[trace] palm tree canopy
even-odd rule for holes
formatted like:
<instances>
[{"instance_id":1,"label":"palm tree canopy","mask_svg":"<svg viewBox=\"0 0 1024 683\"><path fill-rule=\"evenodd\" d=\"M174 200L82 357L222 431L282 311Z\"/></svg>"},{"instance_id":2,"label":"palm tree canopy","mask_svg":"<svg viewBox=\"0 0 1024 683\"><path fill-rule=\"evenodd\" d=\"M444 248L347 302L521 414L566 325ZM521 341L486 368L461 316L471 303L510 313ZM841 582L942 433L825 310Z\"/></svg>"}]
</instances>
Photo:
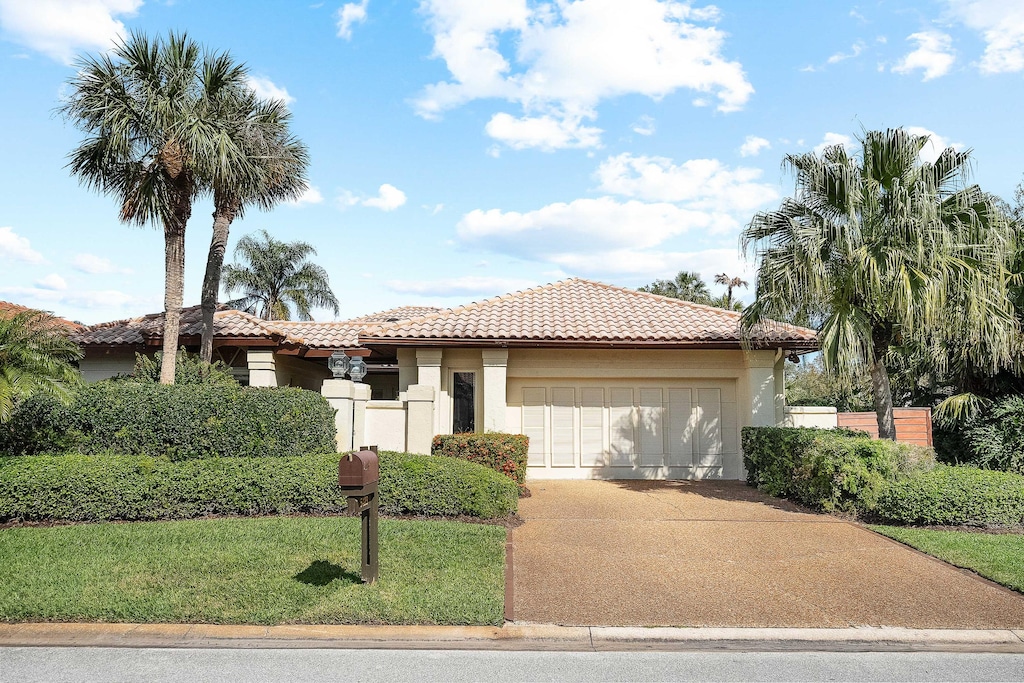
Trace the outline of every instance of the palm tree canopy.
<instances>
[{"instance_id":1,"label":"palm tree canopy","mask_svg":"<svg viewBox=\"0 0 1024 683\"><path fill-rule=\"evenodd\" d=\"M712 296L706 284L697 272L680 271L673 280L656 280L650 284L638 288L639 291L675 298L701 304L711 304Z\"/></svg>"},{"instance_id":2,"label":"palm tree canopy","mask_svg":"<svg viewBox=\"0 0 1024 683\"><path fill-rule=\"evenodd\" d=\"M306 260L317 252L310 244L301 241L285 242L274 239L267 231L261 230L257 236L247 235L240 239L233 253L243 264L228 264L224 266L223 285L228 294L239 290L243 296L228 302L228 305L253 312L264 319L291 320L293 307L299 320L312 320L311 311L313 307L327 308L337 314L340 310L335 296L330 288L328 275L322 267Z\"/></svg>"},{"instance_id":3,"label":"palm tree canopy","mask_svg":"<svg viewBox=\"0 0 1024 683\"><path fill-rule=\"evenodd\" d=\"M797 191L776 210L757 214L741 236L744 249L759 261L755 302L745 310L741 324L748 332L775 319L817 327L825 366L830 372L853 375L866 365L883 364L891 348L911 348L928 355L933 367L941 371L948 362L938 350L954 343L961 354L993 371L1011 361L1020 334L1007 293L1009 274L1005 265L1014 240L1008 223L989 196L967 181L971 152L946 148L933 163L922 160L920 152L929 139L900 129L866 132L855 156L839 144L816 154L787 155L783 165L795 174Z\"/></svg>"},{"instance_id":4,"label":"palm tree canopy","mask_svg":"<svg viewBox=\"0 0 1024 683\"><path fill-rule=\"evenodd\" d=\"M0 317L0 422L8 421L17 400L35 392L44 392L66 400L69 390L79 384L80 378L74 363L83 356L77 344L70 340L66 332L54 323L52 316L40 311L26 311L7 317Z\"/></svg>"}]
</instances>

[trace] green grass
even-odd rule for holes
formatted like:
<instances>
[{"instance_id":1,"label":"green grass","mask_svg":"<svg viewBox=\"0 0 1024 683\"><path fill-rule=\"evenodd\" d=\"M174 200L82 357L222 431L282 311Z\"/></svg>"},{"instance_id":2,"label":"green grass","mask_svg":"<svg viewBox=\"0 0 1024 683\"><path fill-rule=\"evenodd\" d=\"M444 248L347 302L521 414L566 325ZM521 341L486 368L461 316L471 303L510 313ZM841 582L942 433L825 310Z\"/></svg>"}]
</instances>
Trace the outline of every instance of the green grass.
<instances>
[{"instance_id":1,"label":"green grass","mask_svg":"<svg viewBox=\"0 0 1024 683\"><path fill-rule=\"evenodd\" d=\"M972 570L983 576L1020 592L1024 592L1024 534L992 534L969 532L920 529L910 527L870 526L873 530L954 565Z\"/></svg>"},{"instance_id":2,"label":"green grass","mask_svg":"<svg viewBox=\"0 0 1024 683\"><path fill-rule=\"evenodd\" d=\"M435 624L501 624L503 617L505 528L452 522L380 520L380 578L374 585L363 585L359 578L360 539L358 518L273 518L91 524L46 528L9 528L0 532L0 621L71 621L260 624L292 623Z\"/></svg>"}]
</instances>

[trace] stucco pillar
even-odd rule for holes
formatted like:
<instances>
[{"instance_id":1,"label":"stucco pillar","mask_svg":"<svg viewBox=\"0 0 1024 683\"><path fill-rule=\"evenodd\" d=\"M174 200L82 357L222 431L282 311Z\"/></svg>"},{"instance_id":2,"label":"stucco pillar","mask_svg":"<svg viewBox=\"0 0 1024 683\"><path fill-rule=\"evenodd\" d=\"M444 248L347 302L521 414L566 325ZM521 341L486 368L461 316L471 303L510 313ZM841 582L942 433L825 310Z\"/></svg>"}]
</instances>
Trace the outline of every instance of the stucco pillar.
<instances>
[{"instance_id":1,"label":"stucco pillar","mask_svg":"<svg viewBox=\"0 0 1024 683\"><path fill-rule=\"evenodd\" d=\"M351 380L335 379L327 379L323 382L321 393L335 411L336 442L339 453L353 450L353 402L355 391L355 385Z\"/></svg>"},{"instance_id":2,"label":"stucco pillar","mask_svg":"<svg viewBox=\"0 0 1024 683\"><path fill-rule=\"evenodd\" d=\"M774 351L754 351L746 354L747 366L747 385L749 390L750 404L750 411L747 424L751 426L776 426L776 396Z\"/></svg>"},{"instance_id":3,"label":"stucco pillar","mask_svg":"<svg viewBox=\"0 0 1024 683\"><path fill-rule=\"evenodd\" d=\"M402 348L397 348L397 354L399 385L399 392L403 392L408 390L409 386L418 383L417 374L417 367L416 352L414 349Z\"/></svg>"},{"instance_id":4,"label":"stucco pillar","mask_svg":"<svg viewBox=\"0 0 1024 683\"><path fill-rule=\"evenodd\" d=\"M483 379L483 431L505 432L506 428L507 396L507 378L508 348L482 349Z\"/></svg>"},{"instance_id":5,"label":"stucco pillar","mask_svg":"<svg viewBox=\"0 0 1024 683\"><path fill-rule=\"evenodd\" d=\"M443 432L439 423L440 417L440 410L436 409L436 403L440 400L442 349L416 349L417 379L416 385L433 387L433 400L435 405L433 411L433 435Z\"/></svg>"},{"instance_id":6,"label":"stucco pillar","mask_svg":"<svg viewBox=\"0 0 1024 683\"><path fill-rule=\"evenodd\" d=\"M786 402L785 389L785 369L786 357L783 350L781 355L774 365L773 372L775 399L775 425L782 425L785 420L785 406Z\"/></svg>"},{"instance_id":7,"label":"stucco pillar","mask_svg":"<svg viewBox=\"0 0 1024 683\"><path fill-rule=\"evenodd\" d=\"M433 386L423 385L410 385L403 398L406 402L406 450L412 453L429 454L434 433L434 412L435 390Z\"/></svg>"},{"instance_id":8,"label":"stucco pillar","mask_svg":"<svg viewBox=\"0 0 1024 683\"><path fill-rule=\"evenodd\" d=\"M375 445L365 443L366 425L366 404L370 400L371 388L369 385L361 383L353 383L353 406L352 447L357 448L364 445Z\"/></svg>"},{"instance_id":9,"label":"stucco pillar","mask_svg":"<svg viewBox=\"0 0 1024 683\"><path fill-rule=\"evenodd\" d=\"M247 366L249 371L249 385L255 387L278 387L277 369L273 350L265 349L255 349L249 348L246 353Z\"/></svg>"}]
</instances>

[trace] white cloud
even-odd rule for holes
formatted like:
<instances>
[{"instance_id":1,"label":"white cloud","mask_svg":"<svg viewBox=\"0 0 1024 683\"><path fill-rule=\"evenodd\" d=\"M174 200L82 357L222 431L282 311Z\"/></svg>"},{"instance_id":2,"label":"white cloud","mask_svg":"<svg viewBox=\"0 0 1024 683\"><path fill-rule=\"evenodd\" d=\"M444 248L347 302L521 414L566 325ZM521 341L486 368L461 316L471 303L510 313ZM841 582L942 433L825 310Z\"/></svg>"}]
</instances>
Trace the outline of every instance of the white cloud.
<instances>
[{"instance_id":1,"label":"white cloud","mask_svg":"<svg viewBox=\"0 0 1024 683\"><path fill-rule=\"evenodd\" d=\"M741 157L757 156L761 151L772 148L770 141L764 138L752 135L748 135L745 139L739 150Z\"/></svg>"},{"instance_id":2,"label":"white cloud","mask_svg":"<svg viewBox=\"0 0 1024 683\"><path fill-rule=\"evenodd\" d=\"M831 132L827 132L821 142L813 148L814 153L820 155L826 148L838 145L843 145L849 151L853 150L855 144L853 138L847 135ZM798 141L798 144L802 145L802 141Z\"/></svg>"},{"instance_id":3,"label":"white cloud","mask_svg":"<svg viewBox=\"0 0 1024 683\"><path fill-rule=\"evenodd\" d=\"M893 72L907 74L917 70L923 71L923 80L926 81L943 76L949 71L955 60L955 53L952 48L952 38L947 34L934 30L915 33L908 36L907 40L916 43L916 49L909 53L892 68Z\"/></svg>"},{"instance_id":4,"label":"white cloud","mask_svg":"<svg viewBox=\"0 0 1024 683\"><path fill-rule=\"evenodd\" d=\"M981 33L987 45L978 67L982 72L991 74L1024 71L1024 4L1016 0L946 0L951 15L967 26Z\"/></svg>"},{"instance_id":5,"label":"white cloud","mask_svg":"<svg viewBox=\"0 0 1024 683\"><path fill-rule=\"evenodd\" d=\"M62 291L67 289L67 283L61 276L55 273L52 273L36 281L35 286L42 289L57 291Z\"/></svg>"},{"instance_id":6,"label":"white cloud","mask_svg":"<svg viewBox=\"0 0 1024 683\"><path fill-rule=\"evenodd\" d=\"M258 97L265 99L280 100L287 106L295 102L295 98L291 96L285 88L277 85L268 78L261 76L250 76L247 80L250 87L255 92Z\"/></svg>"},{"instance_id":7,"label":"white cloud","mask_svg":"<svg viewBox=\"0 0 1024 683\"><path fill-rule=\"evenodd\" d=\"M123 274L130 274L134 271L128 268L123 268L115 265L109 259L91 254L87 253L79 253L74 256L72 260L72 264L75 269L88 274L108 274L112 273Z\"/></svg>"},{"instance_id":8,"label":"white cloud","mask_svg":"<svg viewBox=\"0 0 1024 683\"><path fill-rule=\"evenodd\" d=\"M290 205L299 206L315 204L319 204L323 202L324 198L320 190L315 186L311 185L307 185L306 189L300 197L295 200L289 202Z\"/></svg>"},{"instance_id":9,"label":"white cloud","mask_svg":"<svg viewBox=\"0 0 1024 683\"><path fill-rule=\"evenodd\" d=\"M923 136L928 136L929 140L919 153L919 157L924 161L930 163L934 163L938 158L942 151L948 147L953 147L954 149L961 150L966 146L960 142L951 142L946 138L926 128L913 126L903 128L908 132L914 135Z\"/></svg>"},{"instance_id":10,"label":"white cloud","mask_svg":"<svg viewBox=\"0 0 1024 683\"><path fill-rule=\"evenodd\" d=\"M0 258L34 264L41 264L46 262L43 256L32 248L29 240L15 233L12 227L0 227Z\"/></svg>"},{"instance_id":11,"label":"white cloud","mask_svg":"<svg viewBox=\"0 0 1024 683\"><path fill-rule=\"evenodd\" d=\"M456 296L493 296L530 287L537 283L527 280L481 276L464 276L430 281L418 280L394 280L386 282L385 286L391 291L399 293L441 297Z\"/></svg>"},{"instance_id":12,"label":"white cloud","mask_svg":"<svg viewBox=\"0 0 1024 683\"><path fill-rule=\"evenodd\" d=\"M544 151L552 151L557 149L594 147L600 144L601 129L582 125L582 116L573 117L544 115L536 117L525 116L519 119L503 112L495 114L487 124L485 129L488 135L513 149L539 148Z\"/></svg>"},{"instance_id":13,"label":"white cloud","mask_svg":"<svg viewBox=\"0 0 1024 683\"><path fill-rule=\"evenodd\" d=\"M753 168L730 168L716 159L702 159L690 160L677 165L669 159L662 157L636 156L625 153L606 159L599 167L596 174L602 191L643 200L682 203L689 209L713 214L708 227L735 224L729 214L746 214L779 197L776 187L759 181L763 171Z\"/></svg>"},{"instance_id":14,"label":"white cloud","mask_svg":"<svg viewBox=\"0 0 1024 683\"><path fill-rule=\"evenodd\" d=\"M368 0L361 0L361 2L355 3L346 3L337 11L337 36L349 41L352 36L352 28L354 24L366 22L367 17L367 12Z\"/></svg>"},{"instance_id":15,"label":"white cloud","mask_svg":"<svg viewBox=\"0 0 1024 683\"><path fill-rule=\"evenodd\" d=\"M861 41L858 41L852 45L849 53L838 52L830 56L826 61L827 64L834 64L859 56L865 48L865 44Z\"/></svg>"},{"instance_id":16,"label":"white cloud","mask_svg":"<svg viewBox=\"0 0 1024 683\"><path fill-rule=\"evenodd\" d=\"M635 133L646 136L653 135L656 131L655 119L647 115L643 115L633 124L631 128Z\"/></svg>"},{"instance_id":17,"label":"white cloud","mask_svg":"<svg viewBox=\"0 0 1024 683\"><path fill-rule=\"evenodd\" d=\"M726 34L713 25L718 13L714 7L696 8L681 0L587 0L532 4L525 0L421 0L434 41L434 57L444 59L452 79L427 86L414 103L418 114L434 119L447 110L477 99L500 98L522 106L522 117L501 113L488 123L488 133L514 147L598 146L600 130L581 126L581 120L594 118L601 100L629 94L641 94L657 100L679 89L689 89L717 98L719 111L741 110L753 91L739 63L722 56Z\"/></svg>"},{"instance_id":18,"label":"white cloud","mask_svg":"<svg viewBox=\"0 0 1024 683\"><path fill-rule=\"evenodd\" d=\"M0 0L0 25L10 38L65 64L71 64L78 53L85 51L107 50L126 33L124 24L115 18L122 15L126 17L134 17L143 0Z\"/></svg>"},{"instance_id":19,"label":"white cloud","mask_svg":"<svg viewBox=\"0 0 1024 683\"><path fill-rule=\"evenodd\" d=\"M59 315L73 319L79 319L83 317L76 314L74 309L80 310L105 311L100 318L119 315L119 311L130 310L136 313L140 311L153 312L160 309L161 297L153 295L149 296L139 296L115 290L74 290L66 291L38 286L32 287L0 287L0 296L27 306L54 311Z\"/></svg>"},{"instance_id":20,"label":"white cloud","mask_svg":"<svg viewBox=\"0 0 1024 683\"><path fill-rule=\"evenodd\" d=\"M377 197L366 199L361 202L363 206L378 208L386 212L392 211L400 207L406 203L407 198L404 192L389 184L382 184L379 189Z\"/></svg>"}]
</instances>

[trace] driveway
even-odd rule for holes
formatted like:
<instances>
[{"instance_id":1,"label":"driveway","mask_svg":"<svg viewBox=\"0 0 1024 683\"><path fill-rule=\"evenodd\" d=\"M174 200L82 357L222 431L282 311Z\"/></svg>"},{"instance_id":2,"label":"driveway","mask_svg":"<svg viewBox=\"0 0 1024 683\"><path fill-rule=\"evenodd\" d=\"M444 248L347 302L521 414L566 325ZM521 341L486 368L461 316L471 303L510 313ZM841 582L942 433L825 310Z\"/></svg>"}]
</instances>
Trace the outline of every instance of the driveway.
<instances>
[{"instance_id":1,"label":"driveway","mask_svg":"<svg viewBox=\"0 0 1024 683\"><path fill-rule=\"evenodd\" d=\"M852 524L832 517L809 514L785 502L765 496L741 482L533 481L528 484L533 496L520 501L520 515L526 523L513 531L512 617L515 621L580 625L643 625L729 627L810 627L899 626L919 628L1024 628L1024 597Z\"/></svg>"}]
</instances>

